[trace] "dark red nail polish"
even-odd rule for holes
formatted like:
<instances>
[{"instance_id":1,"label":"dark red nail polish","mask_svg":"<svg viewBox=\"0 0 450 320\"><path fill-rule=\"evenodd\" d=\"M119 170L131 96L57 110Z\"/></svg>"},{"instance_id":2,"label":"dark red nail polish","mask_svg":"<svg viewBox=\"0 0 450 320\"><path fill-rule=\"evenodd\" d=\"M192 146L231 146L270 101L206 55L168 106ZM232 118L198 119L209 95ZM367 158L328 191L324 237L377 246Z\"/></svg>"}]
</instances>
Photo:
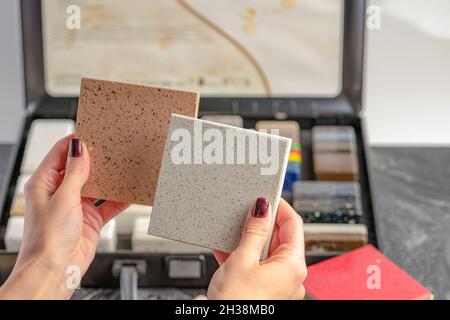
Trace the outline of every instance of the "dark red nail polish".
<instances>
[{"instance_id":1,"label":"dark red nail polish","mask_svg":"<svg viewBox=\"0 0 450 320\"><path fill-rule=\"evenodd\" d=\"M81 156L82 152L82 144L80 140L81 139L73 138L75 139L71 139L70 143L69 152L70 157L77 157Z\"/></svg>"},{"instance_id":2,"label":"dark red nail polish","mask_svg":"<svg viewBox=\"0 0 450 320\"><path fill-rule=\"evenodd\" d=\"M267 215L269 206L269 202L263 197L259 197L257 200L253 211L252 214L253 217L263 218Z\"/></svg>"}]
</instances>

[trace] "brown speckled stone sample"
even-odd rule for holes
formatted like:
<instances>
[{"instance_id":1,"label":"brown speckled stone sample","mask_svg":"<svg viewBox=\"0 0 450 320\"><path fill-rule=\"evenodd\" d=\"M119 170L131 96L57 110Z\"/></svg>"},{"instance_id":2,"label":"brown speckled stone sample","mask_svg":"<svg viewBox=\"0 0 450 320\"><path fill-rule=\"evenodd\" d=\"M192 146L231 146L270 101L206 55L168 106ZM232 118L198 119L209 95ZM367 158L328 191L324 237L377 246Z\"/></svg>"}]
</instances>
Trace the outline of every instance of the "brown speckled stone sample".
<instances>
[{"instance_id":1,"label":"brown speckled stone sample","mask_svg":"<svg viewBox=\"0 0 450 320\"><path fill-rule=\"evenodd\" d=\"M82 191L82 196L139 204L152 205L154 196L171 113L177 113L193 117L197 116L199 97L199 93L146 86L83 78L81 82L80 95L78 106L76 136L82 139L89 149L91 165L90 176Z\"/></svg>"},{"instance_id":2,"label":"brown speckled stone sample","mask_svg":"<svg viewBox=\"0 0 450 320\"><path fill-rule=\"evenodd\" d=\"M149 234L227 252L233 251L238 244L247 213L258 197L265 197L271 204L270 220L274 221L280 198L291 143L291 139L202 120L173 115L171 121L163 158L149 229ZM200 125L203 136L210 129L220 132L224 141L217 143L223 145L222 165L219 161L209 164L204 160L197 164L189 163L175 164L172 156L180 153L180 140L171 138L174 132L180 133L179 128L189 133L187 137L194 137ZM234 163L224 164L226 156L227 133L241 138L245 137L245 160L242 164ZM251 164L249 154L256 155L260 152L271 154L278 164L270 174L262 174L261 168L268 168L270 164L264 164L259 157ZM210 141L196 142L191 138L192 161L199 148L204 154L213 141L220 141L216 136ZM278 147L259 148L257 144L249 143L251 137L259 142L265 140L271 145L272 141L278 142ZM236 144L232 155L236 156ZM267 246L262 256L266 256Z\"/></svg>"}]
</instances>

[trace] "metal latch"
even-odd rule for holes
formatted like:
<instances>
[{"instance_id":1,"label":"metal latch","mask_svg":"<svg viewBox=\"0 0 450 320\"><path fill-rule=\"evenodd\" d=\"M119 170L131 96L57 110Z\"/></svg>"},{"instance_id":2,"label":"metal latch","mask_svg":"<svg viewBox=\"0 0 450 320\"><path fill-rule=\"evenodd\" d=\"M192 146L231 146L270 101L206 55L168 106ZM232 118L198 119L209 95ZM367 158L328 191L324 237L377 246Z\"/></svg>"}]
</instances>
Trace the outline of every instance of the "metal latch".
<instances>
[{"instance_id":1,"label":"metal latch","mask_svg":"<svg viewBox=\"0 0 450 320\"><path fill-rule=\"evenodd\" d=\"M146 273L146 264L145 260L139 260L125 259L123 260L116 260L113 262L112 273L114 277L119 277L120 281L120 286L121 300L138 300L138 276Z\"/></svg>"}]
</instances>

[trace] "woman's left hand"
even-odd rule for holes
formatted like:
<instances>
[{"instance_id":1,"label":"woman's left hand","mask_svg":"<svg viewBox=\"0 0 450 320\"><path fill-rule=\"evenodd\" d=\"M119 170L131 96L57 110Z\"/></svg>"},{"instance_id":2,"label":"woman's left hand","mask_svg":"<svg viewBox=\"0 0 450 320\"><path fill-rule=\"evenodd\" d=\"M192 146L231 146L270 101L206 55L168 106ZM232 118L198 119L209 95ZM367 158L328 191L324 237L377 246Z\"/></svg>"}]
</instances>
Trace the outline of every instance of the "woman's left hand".
<instances>
[{"instance_id":1,"label":"woman's left hand","mask_svg":"<svg viewBox=\"0 0 450 320\"><path fill-rule=\"evenodd\" d=\"M81 198L81 190L89 175L89 157L88 150L81 140L77 139L70 135L56 143L26 185L25 190L26 203L24 232L22 244L15 267L9 278L0 290L0 298L23 299L59 299L70 298L77 284L86 271L94 257L102 227L115 216L128 207L128 204L107 201L100 207L94 207L95 199Z\"/></svg>"}]
</instances>

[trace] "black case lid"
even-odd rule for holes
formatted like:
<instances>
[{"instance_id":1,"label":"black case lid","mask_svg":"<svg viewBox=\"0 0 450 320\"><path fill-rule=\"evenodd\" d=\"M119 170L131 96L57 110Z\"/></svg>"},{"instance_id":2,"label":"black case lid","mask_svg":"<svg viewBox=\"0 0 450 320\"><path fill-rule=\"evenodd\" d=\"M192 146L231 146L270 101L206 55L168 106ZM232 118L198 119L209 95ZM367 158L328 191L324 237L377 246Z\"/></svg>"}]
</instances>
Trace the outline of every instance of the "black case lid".
<instances>
[{"instance_id":1,"label":"black case lid","mask_svg":"<svg viewBox=\"0 0 450 320\"><path fill-rule=\"evenodd\" d=\"M343 57L342 62L342 91L336 97L330 98L303 97L299 98L287 97L253 98L249 97L241 98L229 98L211 97L201 98L200 105L200 111L204 114L233 114L267 116L277 113L284 113L290 115L346 115L356 114L361 111L362 94L365 11L365 0L345 0ZM41 0L21 0L23 40L25 84L27 108L31 112L45 105L46 113L59 113L63 112L62 104L69 108L76 106L77 97L67 98L55 98L48 95L45 90L41 13Z\"/></svg>"}]
</instances>

